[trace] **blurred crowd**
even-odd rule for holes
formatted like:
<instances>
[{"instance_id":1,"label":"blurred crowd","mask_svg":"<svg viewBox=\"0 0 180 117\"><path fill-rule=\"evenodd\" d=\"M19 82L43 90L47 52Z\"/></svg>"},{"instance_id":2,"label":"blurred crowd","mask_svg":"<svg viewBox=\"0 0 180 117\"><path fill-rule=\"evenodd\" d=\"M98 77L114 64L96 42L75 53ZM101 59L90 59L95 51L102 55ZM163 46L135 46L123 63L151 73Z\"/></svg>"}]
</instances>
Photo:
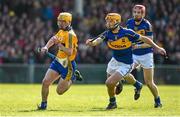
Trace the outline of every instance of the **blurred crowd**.
<instances>
[{"instance_id":1,"label":"blurred crowd","mask_svg":"<svg viewBox=\"0 0 180 117\"><path fill-rule=\"evenodd\" d=\"M154 35L154 41L159 45L165 48L167 51L169 58L167 59L155 53L155 64L180 64L180 13L180 0L137 0L83 0L84 4L83 10L85 14L81 15L74 12L74 8L75 0L8 0L0 0L0 64L7 63L26 63L30 64L39 63L50 63L50 59L42 54L37 53L37 48L45 45L51 36L55 34L58 30L56 19L59 13L65 11L73 13L73 20L72 25L78 37L79 41L78 54L76 59L78 63L107 63L111 57L111 52L103 43L99 46L95 47L89 47L85 45L85 40L89 38L93 37L99 34L105 30L105 23L104 19L105 15L109 12L119 12L122 16L122 25L124 25L128 18L132 18L132 7L138 2L146 6L146 17L151 23L153 27ZM58 47L53 47L49 50L55 53Z\"/></svg>"}]
</instances>

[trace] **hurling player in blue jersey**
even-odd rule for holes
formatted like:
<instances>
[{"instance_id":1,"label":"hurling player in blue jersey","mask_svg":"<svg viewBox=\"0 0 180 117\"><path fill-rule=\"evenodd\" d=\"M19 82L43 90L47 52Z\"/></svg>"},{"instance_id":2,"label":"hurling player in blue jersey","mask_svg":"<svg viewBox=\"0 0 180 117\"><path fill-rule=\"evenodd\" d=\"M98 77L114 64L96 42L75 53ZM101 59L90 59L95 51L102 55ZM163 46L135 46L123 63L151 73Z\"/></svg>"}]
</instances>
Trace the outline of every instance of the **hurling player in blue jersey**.
<instances>
[{"instance_id":1,"label":"hurling player in blue jersey","mask_svg":"<svg viewBox=\"0 0 180 117\"><path fill-rule=\"evenodd\" d=\"M135 64L134 67L135 68L139 65L143 68L144 76L144 80L154 97L154 102L155 102L154 106L155 108L162 107L159 94L158 89L154 82L153 78L154 72L154 68L153 53L153 49L150 45L145 43L142 41L137 41L135 45L133 47L133 59ZM126 27L133 30L137 33L141 35L146 36L153 40L153 34L152 27L148 20L144 18L145 16L145 6L141 5L135 5L133 8L133 18L129 19L128 20L126 23ZM122 87L122 83L120 82L116 89L116 90L121 88L118 87ZM140 97L138 97L134 99L136 100ZM119 92L121 91L117 91L115 92ZM128 80L125 81L129 82Z\"/></svg>"},{"instance_id":2,"label":"hurling player in blue jersey","mask_svg":"<svg viewBox=\"0 0 180 117\"><path fill-rule=\"evenodd\" d=\"M118 82L124 78L126 76L131 79L129 84L133 84L136 88L137 90L141 89L142 85L140 82L136 81L132 75L130 73L133 67L132 47L132 43L136 42L136 41L140 40L150 45L158 52L164 55L166 55L166 51L162 48L156 45L150 38L143 36L140 35L132 30L124 28L120 26L119 25L121 21L121 17L120 14L116 13L108 13L106 17L105 16L107 30L102 36L98 37L94 40L95 39L90 39L86 40L86 44L90 46L95 46L103 42L105 42L110 49L111 49L113 53L113 57L112 58L108 64L107 71L107 77L106 84L109 97L109 103L106 109L113 109L117 108L116 100L115 95L115 88Z\"/></svg>"}]
</instances>

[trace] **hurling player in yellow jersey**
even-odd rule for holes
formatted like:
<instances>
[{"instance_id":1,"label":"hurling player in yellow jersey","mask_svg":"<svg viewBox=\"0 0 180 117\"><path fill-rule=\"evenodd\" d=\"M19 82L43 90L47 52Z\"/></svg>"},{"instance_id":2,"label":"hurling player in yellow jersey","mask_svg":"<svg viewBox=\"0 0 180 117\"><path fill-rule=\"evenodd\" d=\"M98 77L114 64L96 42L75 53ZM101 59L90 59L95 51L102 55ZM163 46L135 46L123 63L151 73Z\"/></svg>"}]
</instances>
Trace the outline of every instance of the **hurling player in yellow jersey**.
<instances>
[{"instance_id":1,"label":"hurling player in yellow jersey","mask_svg":"<svg viewBox=\"0 0 180 117\"><path fill-rule=\"evenodd\" d=\"M108 13L105 18L106 22L106 26L108 30L101 36L95 39L96 40L90 39L86 40L86 44L91 46L95 46L103 42L105 42L110 49L112 50L113 54L112 58L108 64L107 70L107 77L106 84L109 97L109 103L106 109L113 109L117 108L116 100L115 95L115 89L118 82L124 78L130 78L129 83L134 85L135 86L137 90L141 90L142 84L134 79L134 78L130 73L133 67L132 47L132 43L136 42L136 41L140 40L150 45L158 52L164 55L166 55L166 51L162 48L155 44L150 38L140 35L136 33L132 30L124 28L120 26L119 25L121 21L121 17L120 14L116 13ZM125 77L125 76L129 76L130 77Z\"/></svg>"},{"instance_id":2,"label":"hurling player in yellow jersey","mask_svg":"<svg viewBox=\"0 0 180 117\"><path fill-rule=\"evenodd\" d=\"M59 95L61 95L67 91L70 87L73 81L76 79L75 74L75 68L76 64L75 63L75 59L77 52L77 46L78 40L76 35L73 30L71 26L72 19L72 15L70 13L66 12L61 12L63 13L60 13L57 19L57 24L59 28L59 30L57 34L50 38L50 39L45 46L41 48L41 52L46 52L52 46L56 44L59 48L57 55L58 61L54 59L46 73L44 78L42 82L42 89L41 93L42 97L42 101L40 105L39 104L38 109L46 109L47 107L47 100L49 92L49 87L52 83L58 79L59 79L58 85L56 90Z\"/></svg>"}]
</instances>

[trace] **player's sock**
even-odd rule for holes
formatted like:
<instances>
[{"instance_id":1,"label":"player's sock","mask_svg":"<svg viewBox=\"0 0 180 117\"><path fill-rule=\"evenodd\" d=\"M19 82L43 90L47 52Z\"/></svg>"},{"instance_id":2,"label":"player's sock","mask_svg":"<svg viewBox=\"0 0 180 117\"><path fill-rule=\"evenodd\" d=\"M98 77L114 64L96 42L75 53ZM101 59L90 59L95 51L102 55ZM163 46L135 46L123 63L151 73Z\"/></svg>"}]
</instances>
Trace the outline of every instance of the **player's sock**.
<instances>
[{"instance_id":1,"label":"player's sock","mask_svg":"<svg viewBox=\"0 0 180 117\"><path fill-rule=\"evenodd\" d=\"M38 107L39 110L45 110L47 107L47 101L43 102L41 102L41 103Z\"/></svg>"},{"instance_id":2,"label":"player's sock","mask_svg":"<svg viewBox=\"0 0 180 117\"><path fill-rule=\"evenodd\" d=\"M161 101L159 95L158 97L154 99L155 103L154 107L156 108L161 107L162 107Z\"/></svg>"},{"instance_id":3,"label":"player's sock","mask_svg":"<svg viewBox=\"0 0 180 117\"><path fill-rule=\"evenodd\" d=\"M136 81L134 85L136 88L138 90L142 88L142 83L141 83L138 81Z\"/></svg>"},{"instance_id":4,"label":"player's sock","mask_svg":"<svg viewBox=\"0 0 180 117\"><path fill-rule=\"evenodd\" d=\"M116 99L115 97L111 97L110 99L109 97L109 103L107 107L106 108L107 110L112 109L113 109L117 108Z\"/></svg>"},{"instance_id":5,"label":"player's sock","mask_svg":"<svg viewBox=\"0 0 180 117\"><path fill-rule=\"evenodd\" d=\"M134 85L136 88L135 89L134 100L135 100L139 99L141 90L143 85L141 85L143 84L138 81L136 81Z\"/></svg>"},{"instance_id":6,"label":"player's sock","mask_svg":"<svg viewBox=\"0 0 180 117\"><path fill-rule=\"evenodd\" d=\"M158 97L154 99L155 103L161 103L159 95Z\"/></svg>"},{"instance_id":7,"label":"player's sock","mask_svg":"<svg viewBox=\"0 0 180 117\"><path fill-rule=\"evenodd\" d=\"M116 103L116 98L115 97L111 97L110 99L109 97L109 102L112 103Z\"/></svg>"}]
</instances>

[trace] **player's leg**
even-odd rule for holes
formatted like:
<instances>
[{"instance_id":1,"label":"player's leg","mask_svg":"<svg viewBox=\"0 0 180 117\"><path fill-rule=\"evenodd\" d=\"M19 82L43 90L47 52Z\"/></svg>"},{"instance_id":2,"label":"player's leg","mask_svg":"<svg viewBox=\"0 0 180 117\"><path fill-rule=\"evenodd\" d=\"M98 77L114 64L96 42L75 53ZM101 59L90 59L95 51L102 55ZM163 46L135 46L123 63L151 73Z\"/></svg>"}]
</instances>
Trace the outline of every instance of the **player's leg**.
<instances>
[{"instance_id":1,"label":"player's leg","mask_svg":"<svg viewBox=\"0 0 180 117\"><path fill-rule=\"evenodd\" d=\"M142 83L136 80L132 74L127 74L129 75L124 76L124 80L128 83L133 85L135 87L135 91L134 98L135 100L139 99L141 90L143 85L142 84ZM118 95L120 91L119 90L117 87L122 87L123 83L122 84L122 79L120 83L119 81L119 83L116 87L116 95ZM136 62L132 67L132 69L137 68L135 67L139 66Z\"/></svg>"},{"instance_id":2,"label":"player's leg","mask_svg":"<svg viewBox=\"0 0 180 117\"><path fill-rule=\"evenodd\" d=\"M62 78L61 78L58 83L57 89L56 90L59 95L61 95L65 93L70 87L72 83L72 81L70 80L66 80Z\"/></svg>"},{"instance_id":3,"label":"player's leg","mask_svg":"<svg viewBox=\"0 0 180 117\"><path fill-rule=\"evenodd\" d=\"M47 100L49 92L49 87L53 82L59 78L59 73L58 73L55 71L51 69L48 69L44 78L42 82L42 88L41 92L42 100L41 104L38 106L38 109L46 109L47 107Z\"/></svg>"},{"instance_id":4,"label":"player's leg","mask_svg":"<svg viewBox=\"0 0 180 117\"><path fill-rule=\"evenodd\" d=\"M69 61L67 68L62 68L61 71L61 78L58 83L57 90L56 90L59 95L61 95L65 93L70 87L72 83L72 81L76 80L76 78L74 74L75 72L75 61L71 61L70 63Z\"/></svg>"},{"instance_id":5,"label":"player's leg","mask_svg":"<svg viewBox=\"0 0 180 117\"><path fill-rule=\"evenodd\" d=\"M135 79L133 75L128 75L130 76L127 76L123 79L125 79L127 83L131 84L135 87L134 91L135 89L134 100L138 100L140 96L141 91L143 84L142 83ZM139 56L137 56L133 54L133 61L134 61L133 65L132 70L137 68L140 64L139 60Z\"/></svg>"},{"instance_id":6,"label":"player's leg","mask_svg":"<svg viewBox=\"0 0 180 117\"><path fill-rule=\"evenodd\" d=\"M134 78L129 77L131 78L127 78L130 76L125 76L125 78L123 80L119 81L119 82L116 87L116 92L115 90L116 95L118 95L122 92L123 88L123 84L125 81L126 78L126 82L130 84L133 84L134 82ZM138 61L134 60L134 63L132 67L133 67L132 70L139 66ZM133 57L133 59L134 59L134 58Z\"/></svg>"},{"instance_id":7,"label":"player's leg","mask_svg":"<svg viewBox=\"0 0 180 117\"><path fill-rule=\"evenodd\" d=\"M134 91L135 90L134 96L134 100L135 100L139 99L142 87L143 87L142 83L136 80L132 74L129 74L125 77L124 78L128 83L133 85L135 87Z\"/></svg>"},{"instance_id":8,"label":"player's leg","mask_svg":"<svg viewBox=\"0 0 180 117\"><path fill-rule=\"evenodd\" d=\"M120 80L117 84L115 90L115 94L118 95L122 92L123 88L123 84L124 80Z\"/></svg>"},{"instance_id":9,"label":"player's leg","mask_svg":"<svg viewBox=\"0 0 180 117\"><path fill-rule=\"evenodd\" d=\"M143 69L144 75L144 80L146 85L147 85L154 97L155 105L154 106L155 108L160 107L162 107L162 104L161 103L159 94L158 89L155 83L154 82L153 78L154 72L153 68L145 69L146 68Z\"/></svg>"},{"instance_id":10,"label":"player's leg","mask_svg":"<svg viewBox=\"0 0 180 117\"><path fill-rule=\"evenodd\" d=\"M108 79L111 75L112 74L118 69L120 64L113 58L112 58L108 64L107 71L106 71L107 73L107 77ZM115 93L118 94L121 92L122 92L123 88L123 86L122 81L119 81L116 86Z\"/></svg>"},{"instance_id":11,"label":"player's leg","mask_svg":"<svg viewBox=\"0 0 180 117\"><path fill-rule=\"evenodd\" d=\"M119 67L119 63L113 58L109 61L107 68L106 73L107 71L107 77L106 84L110 81L108 80L111 76L112 74L116 72L116 71ZM115 96L111 97L110 96L109 102L110 102L106 109L112 109L117 108L117 106ZM112 89L112 92L114 92L114 89ZM118 81L117 83L114 85L117 85ZM110 92L111 94L111 91L107 91ZM108 90L110 90L109 88Z\"/></svg>"},{"instance_id":12,"label":"player's leg","mask_svg":"<svg viewBox=\"0 0 180 117\"><path fill-rule=\"evenodd\" d=\"M154 97L155 104L154 107L161 107L162 105L160 101L160 99L158 89L154 82L153 78L154 76L154 67L153 63L154 65L153 58L153 53L149 53L144 55L143 55L139 58L141 66L143 67L144 79L146 85L147 83L147 85Z\"/></svg>"},{"instance_id":13,"label":"player's leg","mask_svg":"<svg viewBox=\"0 0 180 117\"><path fill-rule=\"evenodd\" d=\"M113 73L110 77L107 78L106 82L107 90L109 97L109 103L106 109L113 109L117 108L116 100L115 95L115 88L118 82L122 79L122 75L118 72Z\"/></svg>"},{"instance_id":14,"label":"player's leg","mask_svg":"<svg viewBox=\"0 0 180 117\"><path fill-rule=\"evenodd\" d=\"M129 70L131 69L131 65L126 64L119 62L112 58L110 62L108 64L107 73L111 74L111 76L106 80L106 84L109 97L109 103L106 109L112 109L117 108L116 100L115 96L115 92L116 86L119 81L123 79L123 76L127 75Z\"/></svg>"}]
</instances>

